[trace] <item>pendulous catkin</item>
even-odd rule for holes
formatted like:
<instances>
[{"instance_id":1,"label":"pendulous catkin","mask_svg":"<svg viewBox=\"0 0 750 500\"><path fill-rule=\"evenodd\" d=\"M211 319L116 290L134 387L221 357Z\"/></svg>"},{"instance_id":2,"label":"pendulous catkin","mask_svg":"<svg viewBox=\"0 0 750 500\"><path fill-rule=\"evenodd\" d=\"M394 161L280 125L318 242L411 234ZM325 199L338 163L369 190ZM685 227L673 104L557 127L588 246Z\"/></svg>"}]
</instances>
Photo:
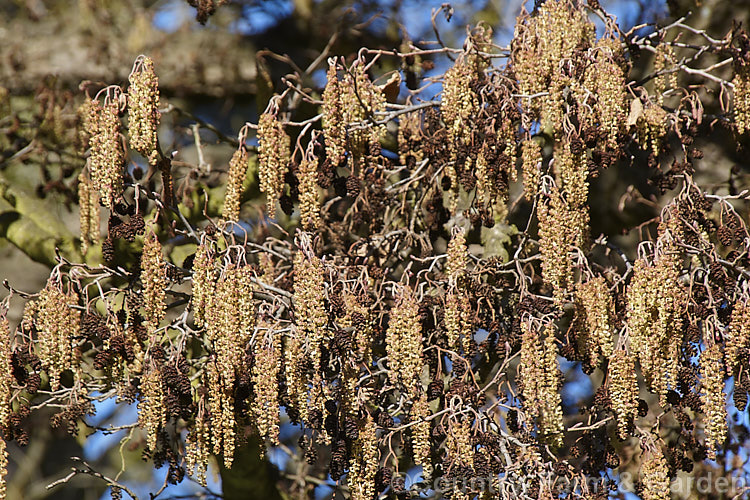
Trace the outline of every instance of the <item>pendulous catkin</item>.
<instances>
[{"instance_id":1,"label":"pendulous catkin","mask_svg":"<svg viewBox=\"0 0 750 500\"><path fill-rule=\"evenodd\" d=\"M352 458L347 477L352 500L370 500L375 495L375 476L379 466L378 451L377 425L369 414L366 414L353 446Z\"/></svg>"},{"instance_id":2,"label":"pendulous catkin","mask_svg":"<svg viewBox=\"0 0 750 500\"><path fill-rule=\"evenodd\" d=\"M83 105L84 125L85 131L89 138L90 154L87 165L94 188L98 190L101 201L104 206L111 209L114 203L115 198L119 196L122 190L122 174L125 161L125 156L120 135L119 103L115 100L105 100L104 104L94 100L87 100Z\"/></svg>"},{"instance_id":3,"label":"pendulous catkin","mask_svg":"<svg viewBox=\"0 0 750 500\"><path fill-rule=\"evenodd\" d=\"M90 247L99 243L100 237L100 208L98 192L83 171L82 171L78 178L79 217L81 240L81 251L85 255Z\"/></svg>"},{"instance_id":4,"label":"pendulous catkin","mask_svg":"<svg viewBox=\"0 0 750 500\"><path fill-rule=\"evenodd\" d=\"M281 123L274 112L268 112L262 114L259 120L257 133L258 141L258 172L261 192L265 193L267 198L267 212L269 217L274 218L276 214L276 203L282 192L285 176L291 156L290 151L290 140Z\"/></svg>"},{"instance_id":5,"label":"pendulous catkin","mask_svg":"<svg viewBox=\"0 0 750 500\"><path fill-rule=\"evenodd\" d=\"M206 473L211 450L211 437L213 430L207 412L205 398L201 398L198 402L194 425L187 435L185 457L187 472L200 484L206 486Z\"/></svg>"},{"instance_id":6,"label":"pendulous catkin","mask_svg":"<svg viewBox=\"0 0 750 500\"><path fill-rule=\"evenodd\" d=\"M388 356L389 368L389 377L392 383L405 387L408 393L412 394L422 368L422 329L419 317L419 306L413 291L409 286L398 286L395 306L391 309L390 318L386 335L386 352Z\"/></svg>"},{"instance_id":7,"label":"pendulous catkin","mask_svg":"<svg viewBox=\"0 0 750 500\"><path fill-rule=\"evenodd\" d=\"M643 260L635 261L633 276L626 291L627 305L627 326L629 330L632 352L638 357L645 379L653 391L659 395L663 404L668 387L675 387L676 382L679 347L681 342L681 330L679 318L681 313L683 294L679 281L679 264L675 257L668 255L662 255L650 266Z\"/></svg>"},{"instance_id":8,"label":"pendulous catkin","mask_svg":"<svg viewBox=\"0 0 750 500\"><path fill-rule=\"evenodd\" d=\"M150 369L142 376L140 389L141 393L141 400L138 405L139 413L138 419L139 425L147 432L146 444L149 450L156 451L158 435L161 430L166 424L166 408L164 404L164 398L165 390L158 370L155 366Z\"/></svg>"},{"instance_id":9,"label":"pendulous catkin","mask_svg":"<svg viewBox=\"0 0 750 500\"><path fill-rule=\"evenodd\" d=\"M151 232L145 237L141 259L141 278L143 285L143 305L145 312L145 322L149 335L153 334L158 328L166 312L166 289L167 285L166 274L166 264L162 255L162 247L155 233Z\"/></svg>"},{"instance_id":10,"label":"pendulous catkin","mask_svg":"<svg viewBox=\"0 0 750 500\"><path fill-rule=\"evenodd\" d=\"M227 181L227 187L222 212L222 218L228 222L237 222L239 219L242 190L248 168L249 157L245 147L241 146L235 152L230 160Z\"/></svg>"},{"instance_id":11,"label":"pendulous catkin","mask_svg":"<svg viewBox=\"0 0 750 500\"><path fill-rule=\"evenodd\" d=\"M735 126L738 134L745 134L750 128L750 66L743 64L736 69L732 82L734 84L733 111Z\"/></svg>"},{"instance_id":12,"label":"pendulous catkin","mask_svg":"<svg viewBox=\"0 0 750 500\"><path fill-rule=\"evenodd\" d=\"M557 348L553 325L548 325L545 329L545 339L540 341L538 330L528 321L522 321L522 329L521 360L518 371L519 382L524 398L524 409L527 415L532 418L538 423L542 438L553 447L561 447L563 438L563 418L560 391L561 379L557 359Z\"/></svg>"},{"instance_id":13,"label":"pendulous catkin","mask_svg":"<svg viewBox=\"0 0 750 500\"><path fill-rule=\"evenodd\" d=\"M575 296L576 314L576 323L578 334L579 347L588 355L591 366L597 366L600 356L607 357L611 355L613 347L613 338L614 304L608 288L607 282L601 277L597 277L586 282L577 284Z\"/></svg>"},{"instance_id":14,"label":"pendulous catkin","mask_svg":"<svg viewBox=\"0 0 750 500\"><path fill-rule=\"evenodd\" d=\"M127 100L128 105L130 146L147 158L151 165L156 165L158 161L157 138L157 130L161 115L159 111L160 100L159 96L158 79L154 71L154 64L152 58L145 56L140 56L135 60L134 68L129 77L129 84Z\"/></svg>"},{"instance_id":15,"label":"pendulous catkin","mask_svg":"<svg viewBox=\"0 0 750 500\"><path fill-rule=\"evenodd\" d=\"M203 240L196 250L192 271L192 294L191 303L193 310L194 321L198 327L206 326L206 320L216 286L217 275L216 268L216 264L211 243Z\"/></svg>"},{"instance_id":16,"label":"pendulous catkin","mask_svg":"<svg viewBox=\"0 0 750 500\"><path fill-rule=\"evenodd\" d=\"M258 325L253 351L255 359L252 369L252 378L254 389L254 396L255 400L252 409L255 424L260 437L267 440L273 445L279 445L279 410L278 377L282 354L281 335L273 330L272 324L262 321Z\"/></svg>"},{"instance_id":17,"label":"pendulous catkin","mask_svg":"<svg viewBox=\"0 0 750 500\"><path fill-rule=\"evenodd\" d=\"M7 312L0 309L0 372L6 374L0 380L0 429L6 429L8 425L11 409L11 398L12 394L11 381L12 366L11 361L12 352L11 349L12 344L9 323L6 316Z\"/></svg>"},{"instance_id":18,"label":"pendulous catkin","mask_svg":"<svg viewBox=\"0 0 750 500\"><path fill-rule=\"evenodd\" d=\"M420 391L418 396L413 405L411 411L411 417L413 421L417 422L412 428L411 433L412 443L412 447L414 451L414 464L423 468L423 477L428 480L432 477L433 469L430 444L431 440L431 425L428 419L432 414L424 392Z\"/></svg>"},{"instance_id":19,"label":"pendulous catkin","mask_svg":"<svg viewBox=\"0 0 750 500\"><path fill-rule=\"evenodd\" d=\"M716 455L716 447L723 447L727 432L727 421L726 400L724 392L724 377L725 371L721 346L717 343L706 349L700 356L701 378L702 389L701 398L705 415L705 442L709 458L714 459Z\"/></svg>"},{"instance_id":20,"label":"pendulous catkin","mask_svg":"<svg viewBox=\"0 0 750 500\"><path fill-rule=\"evenodd\" d=\"M74 291L64 292L60 283L51 277L41 292L36 307L36 316L34 323L38 332L37 354L49 376L51 390L57 390L60 386L60 374L64 371L70 369L76 375L79 371L77 367L79 354L74 340L77 336L80 329L80 312L68 305L77 305L78 297Z\"/></svg>"},{"instance_id":21,"label":"pendulous catkin","mask_svg":"<svg viewBox=\"0 0 750 500\"><path fill-rule=\"evenodd\" d=\"M632 355L624 349L616 349L611 355L609 360L607 377L609 393L617 420L617 427L619 438L624 439L628 436L630 424L637 415L638 407L638 397L639 393L635 365Z\"/></svg>"},{"instance_id":22,"label":"pendulous catkin","mask_svg":"<svg viewBox=\"0 0 750 500\"><path fill-rule=\"evenodd\" d=\"M300 226L306 231L312 231L318 228L321 222L320 217L320 197L317 183L318 179L318 162L313 153L313 142L311 142L299 166L299 198Z\"/></svg>"},{"instance_id":23,"label":"pendulous catkin","mask_svg":"<svg viewBox=\"0 0 750 500\"><path fill-rule=\"evenodd\" d=\"M650 445L649 449L643 451L641 469L643 489L642 499L646 500L668 500L671 498L670 491L670 480L667 463L663 453L658 443Z\"/></svg>"}]
</instances>

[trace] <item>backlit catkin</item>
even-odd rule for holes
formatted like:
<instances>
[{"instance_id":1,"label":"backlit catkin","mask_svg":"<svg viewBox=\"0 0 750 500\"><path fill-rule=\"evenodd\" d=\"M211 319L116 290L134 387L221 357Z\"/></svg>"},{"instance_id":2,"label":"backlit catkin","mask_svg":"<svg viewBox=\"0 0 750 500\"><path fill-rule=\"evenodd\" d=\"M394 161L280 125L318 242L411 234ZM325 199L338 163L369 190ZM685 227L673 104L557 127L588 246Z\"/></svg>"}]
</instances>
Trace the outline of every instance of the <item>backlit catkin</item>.
<instances>
[{"instance_id":1,"label":"backlit catkin","mask_svg":"<svg viewBox=\"0 0 750 500\"><path fill-rule=\"evenodd\" d=\"M579 347L588 355L591 366L597 366L600 356L609 357L613 348L613 337L612 325L614 317L614 304L606 282L601 276L579 284L576 287L575 303L576 307L576 323Z\"/></svg>"},{"instance_id":2,"label":"backlit catkin","mask_svg":"<svg viewBox=\"0 0 750 500\"><path fill-rule=\"evenodd\" d=\"M75 342L80 328L80 312L70 307L78 302L78 296L72 290L68 293L63 292L61 284L51 277L41 292L36 309L36 318L34 323L38 332L37 354L49 376L51 390L57 390L60 386L60 374L67 369L71 369L75 376L77 372L78 352Z\"/></svg>"},{"instance_id":3,"label":"backlit catkin","mask_svg":"<svg viewBox=\"0 0 750 500\"><path fill-rule=\"evenodd\" d=\"M211 417L211 441L213 454L223 457L223 463L226 468L231 468L233 463L236 437L236 424L234 412L235 405L233 388L223 376L220 365L210 358L205 365L205 382L208 392L208 406Z\"/></svg>"},{"instance_id":4,"label":"backlit catkin","mask_svg":"<svg viewBox=\"0 0 750 500\"><path fill-rule=\"evenodd\" d=\"M337 166L341 164L345 158L346 150L346 125L341 97L342 90L338 79L335 59L329 59L328 63L327 82L323 94L323 120L322 125L325 139L326 155L328 160L332 165Z\"/></svg>"},{"instance_id":5,"label":"backlit catkin","mask_svg":"<svg viewBox=\"0 0 750 500\"><path fill-rule=\"evenodd\" d=\"M479 104L477 96L471 87L471 82L475 72L473 67L463 58L459 58L455 64L445 74L440 108L442 117L446 124L448 135L449 147L451 151L451 159L455 159L458 146L469 144L471 140L471 118L478 112Z\"/></svg>"},{"instance_id":6,"label":"backlit catkin","mask_svg":"<svg viewBox=\"0 0 750 500\"><path fill-rule=\"evenodd\" d=\"M565 300L568 295L573 284L573 277L572 260L570 256L571 245L580 248L585 248L588 237L589 214L587 207L576 207L569 205L556 186L551 187L547 203L540 203L538 207L539 231L539 248L542 260L542 274L544 281L552 285L554 298L559 302Z\"/></svg>"},{"instance_id":7,"label":"backlit catkin","mask_svg":"<svg viewBox=\"0 0 750 500\"><path fill-rule=\"evenodd\" d=\"M166 312L166 264L163 258L161 244L154 233L150 232L144 240L141 262L141 279L143 286L143 305L145 312L144 318L148 333L153 334L158 328Z\"/></svg>"},{"instance_id":8,"label":"backlit catkin","mask_svg":"<svg viewBox=\"0 0 750 500\"><path fill-rule=\"evenodd\" d=\"M673 47L664 41L657 46L653 62L656 75L654 78L654 90L659 106L663 105L664 99L664 93L669 90L677 88L677 73L675 66L677 61Z\"/></svg>"},{"instance_id":9,"label":"backlit catkin","mask_svg":"<svg viewBox=\"0 0 750 500\"><path fill-rule=\"evenodd\" d=\"M620 128L625 121L627 112L625 98L626 75L621 66L616 62L616 58L622 57L621 40L603 36L592 49L594 59L587 69L584 79L584 90L596 100L582 109L584 116L587 109L593 109L593 114L590 118L589 126L597 126L606 136L607 147L613 148L617 147L617 138Z\"/></svg>"},{"instance_id":10,"label":"backlit catkin","mask_svg":"<svg viewBox=\"0 0 750 500\"><path fill-rule=\"evenodd\" d=\"M420 391L419 396L415 399L410 413L412 421L416 422L411 429L412 446L414 453L414 462L416 466L421 466L423 470L422 475L427 480L431 479L433 470L430 445L431 439L431 425L428 419L432 414L424 392Z\"/></svg>"},{"instance_id":11,"label":"backlit catkin","mask_svg":"<svg viewBox=\"0 0 750 500\"><path fill-rule=\"evenodd\" d=\"M304 230L309 231L317 229L320 223L320 205L318 185L317 183L318 177L318 160L314 155L312 149L313 143L311 143L299 166L299 199L300 225Z\"/></svg>"},{"instance_id":12,"label":"backlit catkin","mask_svg":"<svg viewBox=\"0 0 750 500\"><path fill-rule=\"evenodd\" d=\"M448 290L446 294L444 320L449 349L459 352L460 346L459 340L462 339L466 347L473 336L471 320L471 307L463 280L468 262L468 254L464 230L454 230L448 246L448 254L445 271L448 282Z\"/></svg>"},{"instance_id":13,"label":"backlit catkin","mask_svg":"<svg viewBox=\"0 0 750 500\"><path fill-rule=\"evenodd\" d=\"M5 500L7 496L7 485L6 481L8 462L8 455L7 451L6 442L4 438L0 436L0 500Z\"/></svg>"},{"instance_id":14,"label":"backlit catkin","mask_svg":"<svg viewBox=\"0 0 750 500\"><path fill-rule=\"evenodd\" d=\"M294 263L295 267L294 288L295 321L303 338L313 362L313 366L316 371L320 368L321 342L328 337L326 330L328 319L324 301L325 292L324 288L325 280L323 264L318 257L302 249L295 254Z\"/></svg>"},{"instance_id":15,"label":"backlit catkin","mask_svg":"<svg viewBox=\"0 0 750 500\"><path fill-rule=\"evenodd\" d=\"M193 310L194 321L198 327L206 326L206 319L216 285L216 263L213 255L213 251L209 242L203 241L196 250L192 271L192 297L191 302Z\"/></svg>"},{"instance_id":16,"label":"backlit catkin","mask_svg":"<svg viewBox=\"0 0 750 500\"><path fill-rule=\"evenodd\" d=\"M386 335L386 351L388 356L389 378L392 384L405 387L408 393L412 394L422 368L422 330L419 315L419 306L413 291L409 286L399 286L394 307L391 309L390 318Z\"/></svg>"},{"instance_id":17,"label":"backlit catkin","mask_svg":"<svg viewBox=\"0 0 750 500\"><path fill-rule=\"evenodd\" d=\"M667 134L669 122L669 115L661 106L648 102L645 106L643 112L637 122L638 138L639 142L644 148L649 149L656 158L659 155L663 138Z\"/></svg>"},{"instance_id":18,"label":"backlit catkin","mask_svg":"<svg viewBox=\"0 0 750 500\"><path fill-rule=\"evenodd\" d=\"M633 276L626 292L627 304L627 324L630 334L631 348L638 357L645 378L653 392L660 395L661 403L665 403L665 398L668 387L675 387L679 360L679 350L682 338L680 317L683 292L679 282L679 263L676 258L670 255L661 255L651 267L642 259L635 262Z\"/></svg>"},{"instance_id":19,"label":"backlit catkin","mask_svg":"<svg viewBox=\"0 0 750 500\"><path fill-rule=\"evenodd\" d=\"M131 147L147 158L151 165L156 165L158 160L157 141L157 128L160 120L158 79L154 71L154 64L151 58L144 56L139 56L135 63L133 71L129 77L128 99L129 133Z\"/></svg>"},{"instance_id":20,"label":"backlit catkin","mask_svg":"<svg viewBox=\"0 0 750 500\"><path fill-rule=\"evenodd\" d=\"M0 310L0 373L7 374L0 378L0 429L6 429L8 425L11 409L11 398L12 394L11 381L12 366L11 363L12 350L11 348L12 344L9 323L6 316L6 312Z\"/></svg>"},{"instance_id":21,"label":"backlit catkin","mask_svg":"<svg viewBox=\"0 0 750 500\"><path fill-rule=\"evenodd\" d=\"M750 66L743 65L735 69L735 74L732 81L734 85L733 100L733 113L736 129L739 134L743 134L750 130Z\"/></svg>"},{"instance_id":22,"label":"backlit catkin","mask_svg":"<svg viewBox=\"0 0 750 500\"><path fill-rule=\"evenodd\" d=\"M371 500L375 493L375 476L379 467L377 427L371 416L367 414L359 430L358 436L354 443L351 461L347 478L352 500Z\"/></svg>"},{"instance_id":23,"label":"backlit catkin","mask_svg":"<svg viewBox=\"0 0 750 500\"><path fill-rule=\"evenodd\" d=\"M88 161L88 167L93 185L99 192L102 203L106 208L112 208L114 199L119 196L122 190L122 173L125 162L125 157L120 134L119 104L113 100L102 104L97 101L88 101L84 104L87 115L84 121L84 125L89 138L90 154Z\"/></svg>"},{"instance_id":24,"label":"backlit catkin","mask_svg":"<svg viewBox=\"0 0 750 500\"><path fill-rule=\"evenodd\" d=\"M155 451L159 432L163 428L166 423L166 408L164 404L164 398L165 390L162 383L159 371L156 367L153 367L142 376L140 389L141 393L141 399L138 405L139 412L138 419L139 424L146 432L146 444L149 450Z\"/></svg>"},{"instance_id":25,"label":"backlit catkin","mask_svg":"<svg viewBox=\"0 0 750 500\"><path fill-rule=\"evenodd\" d=\"M705 443L709 458L715 459L717 447L723 447L727 434L727 417L725 395L723 391L725 372L720 344L714 344L703 352L700 357L701 377L701 383L702 387L701 398L705 415Z\"/></svg>"},{"instance_id":26,"label":"backlit catkin","mask_svg":"<svg viewBox=\"0 0 750 500\"><path fill-rule=\"evenodd\" d=\"M217 284L206 319L207 323L207 340L212 344L214 356L207 364L206 379L209 390L209 409L214 429L212 436L213 454L222 455L225 467L230 468L233 462L236 432L234 392L235 382L243 367L242 362L254 328L255 312L252 296L252 270L247 266L240 267L228 267Z\"/></svg>"},{"instance_id":27,"label":"backlit catkin","mask_svg":"<svg viewBox=\"0 0 750 500\"><path fill-rule=\"evenodd\" d=\"M284 182L284 177L287 171L290 158L290 140L276 114L271 112L262 114L259 120L257 133L258 141L258 173L261 192L265 193L267 198L267 212L269 217L276 218L276 203L281 194Z\"/></svg>"},{"instance_id":28,"label":"backlit catkin","mask_svg":"<svg viewBox=\"0 0 750 500\"><path fill-rule=\"evenodd\" d=\"M607 375L608 387L613 409L616 415L618 434L623 440L628 436L630 424L637 415L638 407L638 397L639 393L634 360L632 355L623 349L616 349L610 356Z\"/></svg>"},{"instance_id":29,"label":"backlit catkin","mask_svg":"<svg viewBox=\"0 0 750 500\"><path fill-rule=\"evenodd\" d=\"M542 153L541 146L535 140L527 140L522 143L522 149L521 153L522 161L522 169L524 192L525 198L531 202L539 191L539 185L541 177L542 159Z\"/></svg>"},{"instance_id":30,"label":"backlit catkin","mask_svg":"<svg viewBox=\"0 0 750 500\"><path fill-rule=\"evenodd\" d=\"M564 62L575 59L575 52L588 49L592 44L595 37L594 25L589 21L586 13L579 5L573 6L569 0L549 0L541 5L535 15L526 15L519 18L511 47L512 51L511 65L518 80L521 94L528 95L543 93L550 93L547 98L532 101L532 105L542 106L543 126L556 120L551 117L559 117L562 103L562 91L573 83L570 78L563 78ZM563 133L561 128L552 131L557 134Z\"/></svg>"},{"instance_id":31,"label":"backlit catkin","mask_svg":"<svg viewBox=\"0 0 750 500\"><path fill-rule=\"evenodd\" d=\"M85 255L90 247L99 243L100 237L100 208L98 192L94 187L88 178L82 171L78 178L79 217L81 240L81 252Z\"/></svg>"},{"instance_id":32,"label":"backlit catkin","mask_svg":"<svg viewBox=\"0 0 750 500\"><path fill-rule=\"evenodd\" d=\"M185 456L187 472L200 484L206 486L206 472L211 451L211 436L213 431L206 408L205 398L201 398L198 402L194 425L187 435Z\"/></svg>"},{"instance_id":33,"label":"backlit catkin","mask_svg":"<svg viewBox=\"0 0 750 500\"><path fill-rule=\"evenodd\" d=\"M236 222L239 220L242 189L248 167L249 158L246 150L244 146L240 146L235 152L230 160L227 181L227 186L222 213L222 218L228 222Z\"/></svg>"},{"instance_id":34,"label":"backlit catkin","mask_svg":"<svg viewBox=\"0 0 750 500\"><path fill-rule=\"evenodd\" d=\"M278 375L281 362L281 335L273 330L272 325L262 321L257 328L256 338L253 348L255 359L252 369L252 378L254 389L254 403L251 409L259 436L274 445L279 445L279 412Z\"/></svg>"},{"instance_id":35,"label":"backlit catkin","mask_svg":"<svg viewBox=\"0 0 750 500\"><path fill-rule=\"evenodd\" d=\"M563 418L560 391L561 380L557 360L557 348L553 326L546 327L545 338L542 344L539 338L539 332L527 321L523 321L522 328L521 361L519 367L519 383L524 399L524 412L538 423L542 439L552 446L557 447L562 446L563 434Z\"/></svg>"},{"instance_id":36,"label":"backlit catkin","mask_svg":"<svg viewBox=\"0 0 750 500\"><path fill-rule=\"evenodd\" d=\"M359 158L366 154L379 153L380 149L379 142L380 136L385 133L385 125L374 125L373 121L377 119L376 115L385 111L385 98L381 90L374 85L365 71L365 62L357 59L351 66L339 85L341 91L340 96L344 122L347 126L347 141L348 151L353 154L355 158Z\"/></svg>"},{"instance_id":37,"label":"backlit catkin","mask_svg":"<svg viewBox=\"0 0 750 500\"><path fill-rule=\"evenodd\" d=\"M642 499L646 500L668 500L671 498L670 491L670 480L667 463L662 451L657 443L643 452L643 459L641 469L643 489Z\"/></svg>"}]
</instances>

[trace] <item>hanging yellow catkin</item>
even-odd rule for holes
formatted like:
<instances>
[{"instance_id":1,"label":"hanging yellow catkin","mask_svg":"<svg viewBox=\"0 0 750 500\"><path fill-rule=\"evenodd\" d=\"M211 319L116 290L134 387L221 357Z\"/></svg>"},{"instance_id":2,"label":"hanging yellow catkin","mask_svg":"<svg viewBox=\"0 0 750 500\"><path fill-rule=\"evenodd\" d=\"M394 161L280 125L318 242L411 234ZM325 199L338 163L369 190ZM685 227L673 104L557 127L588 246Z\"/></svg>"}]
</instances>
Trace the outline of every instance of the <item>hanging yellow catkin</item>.
<instances>
[{"instance_id":1,"label":"hanging yellow catkin","mask_svg":"<svg viewBox=\"0 0 750 500\"><path fill-rule=\"evenodd\" d=\"M158 328L166 312L166 264L162 255L162 247L154 232L149 232L144 241L141 259L141 279L143 286L143 305L145 312L144 318L148 333L153 334Z\"/></svg>"},{"instance_id":2,"label":"hanging yellow catkin","mask_svg":"<svg viewBox=\"0 0 750 500\"><path fill-rule=\"evenodd\" d=\"M626 291L627 305L627 326L629 330L632 351L638 358L646 381L654 392L659 395L663 405L668 388L676 385L679 346L681 341L680 317L682 305L683 292L679 282L679 263L673 255L661 255L651 267L643 260L635 261L633 277Z\"/></svg>"},{"instance_id":3,"label":"hanging yellow catkin","mask_svg":"<svg viewBox=\"0 0 750 500\"><path fill-rule=\"evenodd\" d=\"M378 450L377 425L368 413L359 431L358 436L354 443L352 457L347 478L352 500L371 500L375 493L375 477L379 467Z\"/></svg>"},{"instance_id":4,"label":"hanging yellow catkin","mask_svg":"<svg viewBox=\"0 0 750 500\"><path fill-rule=\"evenodd\" d=\"M7 469L8 465L8 457L6 441L3 437L0 437L0 500L5 500L7 497L7 485L6 478L8 471Z\"/></svg>"},{"instance_id":5,"label":"hanging yellow catkin","mask_svg":"<svg viewBox=\"0 0 750 500\"><path fill-rule=\"evenodd\" d=\"M213 430L207 415L205 398L201 398L197 403L197 409L194 426L189 432L186 441L186 450L185 455L187 472L202 486L206 486L206 472L211 451L211 437Z\"/></svg>"},{"instance_id":6,"label":"hanging yellow catkin","mask_svg":"<svg viewBox=\"0 0 750 500\"><path fill-rule=\"evenodd\" d=\"M258 326L253 351L255 359L252 369L252 378L254 389L254 403L252 407L252 411L256 427L260 437L267 440L273 445L279 445L279 411L278 376L281 363L281 335L273 330L272 325L262 320Z\"/></svg>"},{"instance_id":7,"label":"hanging yellow catkin","mask_svg":"<svg viewBox=\"0 0 750 500\"><path fill-rule=\"evenodd\" d=\"M122 174L125 161L125 156L120 135L119 104L115 99L102 104L97 101L88 101L84 104L86 116L84 120L87 135L89 136L90 156L88 160L88 167L93 185L98 191L103 205L111 210L115 198L119 196L122 190Z\"/></svg>"},{"instance_id":8,"label":"hanging yellow catkin","mask_svg":"<svg viewBox=\"0 0 750 500\"><path fill-rule=\"evenodd\" d=\"M7 312L0 304L0 373L5 374L0 381L0 427L3 431L0 435L0 500L5 500L7 496L7 486L6 481L8 461L7 445L3 434L8 427L11 413L11 403L12 389L11 385L12 373L12 337L8 320L7 319Z\"/></svg>"},{"instance_id":9,"label":"hanging yellow catkin","mask_svg":"<svg viewBox=\"0 0 750 500\"><path fill-rule=\"evenodd\" d=\"M155 74L153 60L146 56L140 56L136 60L133 71L129 77L128 98L129 131L131 147L147 158L151 165L156 165L158 161L157 140L157 130L160 119L158 78Z\"/></svg>"},{"instance_id":10,"label":"hanging yellow catkin","mask_svg":"<svg viewBox=\"0 0 750 500\"><path fill-rule=\"evenodd\" d=\"M532 201L538 192L541 177L542 155L541 146L535 140L528 140L523 142L522 147L522 169L524 190L524 194L527 200Z\"/></svg>"},{"instance_id":11,"label":"hanging yellow catkin","mask_svg":"<svg viewBox=\"0 0 750 500\"><path fill-rule=\"evenodd\" d=\"M37 352L43 366L48 373L52 390L57 390L60 385L60 374L64 371L69 369L73 371L75 377L78 372L78 351L75 345L75 340L80 329L80 312L70 307L78 302L78 295L74 292L64 293L61 284L54 279L50 278L41 293L37 304L35 324L38 332Z\"/></svg>"},{"instance_id":12,"label":"hanging yellow catkin","mask_svg":"<svg viewBox=\"0 0 750 500\"><path fill-rule=\"evenodd\" d=\"M222 218L228 222L236 222L239 220L242 189L248 167L249 158L246 150L244 146L240 146L235 152L229 162L229 170L227 180L227 186L222 213Z\"/></svg>"},{"instance_id":13,"label":"hanging yellow catkin","mask_svg":"<svg viewBox=\"0 0 750 500\"><path fill-rule=\"evenodd\" d=\"M141 400L138 406L139 412L138 421L140 426L145 430L147 435L146 444L149 450L156 451L158 435L161 430L166 424L166 409L164 402L165 389L162 383L159 371L156 367L153 367L142 376L141 383Z\"/></svg>"},{"instance_id":14,"label":"hanging yellow catkin","mask_svg":"<svg viewBox=\"0 0 750 500\"><path fill-rule=\"evenodd\" d=\"M424 392L420 391L418 396L411 410L411 417L413 421L417 422L412 428L412 447L414 451L414 462L416 466L421 466L423 470L422 475L427 480L431 479L433 471L430 442L431 442L431 425L428 419L432 414Z\"/></svg>"},{"instance_id":15,"label":"hanging yellow catkin","mask_svg":"<svg viewBox=\"0 0 750 500\"><path fill-rule=\"evenodd\" d=\"M667 463L662 451L658 444L654 444L649 450L645 450L641 469L643 488L643 500L668 500L671 498L670 491L670 480Z\"/></svg>"},{"instance_id":16,"label":"hanging yellow catkin","mask_svg":"<svg viewBox=\"0 0 750 500\"><path fill-rule=\"evenodd\" d=\"M100 214L98 193L94 188L91 182L82 170L78 178L79 217L81 240L81 251L85 255L90 247L99 243L100 237Z\"/></svg>"},{"instance_id":17,"label":"hanging yellow catkin","mask_svg":"<svg viewBox=\"0 0 750 500\"><path fill-rule=\"evenodd\" d=\"M578 332L578 339L579 345L588 356L592 367L598 366L599 357L610 357L613 347L613 337L614 303L609 291L607 283L602 277L597 277L586 282L577 284L575 301L576 309L576 324Z\"/></svg>"},{"instance_id":18,"label":"hanging yellow catkin","mask_svg":"<svg viewBox=\"0 0 750 500\"><path fill-rule=\"evenodd\" d=\"M724 387L725 371L722 352L720 344L714 344L705 350L701 355L700 359L702 392L701 390L701 399L705 416L705 443L707 450L707 454L710 459L716 459L716 447L723 447L727 433L727 416L725 395L723 391Z\"/></svg>"},{"instance_id":19,"label":"hanging yellow catkin","mask_svg":"<svg viewBox=\"0 0 750 500\"><path fill-rule=\"evenodd\" d=\"M418 381L422 366L422 331L417 300L412 289L407 286L399 286L395 304L391 311L386 337L386 352L388 356L389 378L392 384L398 384L406 389L409 394L413 394L414 388Z\"/></svg>"},{"instance_id":20,"label":"hanging yellow catkin","mask_svg":"<svg viewBox=\"0 0 750 500\"><path fill-rule=\"evenodd\" d=\"M6 316L7 312L2 310L2 306L0 306L0 373L7 374L0 379L0 429L6 429L8 425L11 409L11 398L12 394L11 381L12 366L11 362L12 350L12 337L10 331L9 323Z\"/></svg>"},{"instance_id":21,"label":"hanging yellow catkin","mask_svg":"<svg viewBox=\"0 0 750 500\"><path fill-rule=\"evenodd\" d=\"M217 275L216 277L215 261L210 243L203 241L196 250L193 266L192 287L192 297L191 302L193 310L194 321L198 327L206 326L206 319L215 290Z\"/></svg>"},{"instance_id":22,"label":"hanging yellow catkin","mask_svg":"<svg viewBox=\"0 0 750 500\"><path fill-rule=\"evenodd\" d=\"M287 171L290 158L290 140L275 113L270 112L262 114L259 120L257 133L258 141L258 173L261 192L265 193L267 198L267 212L269 217L274 218L276 214L276 203L281 194L284 182L284 177Z\"/></svg>"},{"instance_id":23,"label":"hanging yellow catkin","mask_svg":"<svg viewBox=\"0 0 750 500\"><path fill-rule=\"evenodd\" d=\"M733 115L736 128L738 134L745 134L750 128L750 66L746 65L741 65L735 72L732 82L734 86L733 99Z\"/></svg>"},{"instance_id":24,"label":"hanging yellow catkin","mask_svg":"<svg viewBox=\"0 0 750 500\"><path fill-rule=\"evenodd\" d=\"M311 231L317 229L320 224L320 206L319 193L317 181L318 177L318 160L314 155L312 149L313 144L311 143L299 166L299 200L300 222L301 227L306 231Z\"/></svg>"},{"instance_id":25,"label":"hanging yellow catkin","mask_svg":"<svg viewBox=\"0 0 750 500\"><path fill-rule=\"evenodd\" d=\"M608 382L608 387L613 409L616 415L618 434L622 440L629 435L629 426L637 414L639 393L635 366L633 358L625 349L617 349L610 355L607 378Z\"/></svg>"},{"instance_id":26,"label":"hanging yellow catkin","mask_svg":"<svg viewBox=\"0 0 750 500\"><path fill-rule=\"evenodd\" d=\"M331 58L328 62L329 66L327 73L327 82L323 94L323 128L325 140L326 154L328 160L332 165L337 166L344 160L346 152L346 125L341 97L342 90L338 79L335 59Z\"/></svg>"},{"instance_id":27,"label":"hanging yellow catkin","mask_svg":"<svg viewBox=\"0 0 750 500\"><path fill-rule=\"evenodd\" d=\"M519 382L524 398L524 411L528 416L537 421L541 432L542 439L553 447L561 447L563 438L563 422L562 405L560 393L561 376L557 361L557 348L553 325L546 326L544 342L540 342L538 331L527 321L523 321L522 326L521 362L519 366Z\"/></svg>"}]
</instances>

